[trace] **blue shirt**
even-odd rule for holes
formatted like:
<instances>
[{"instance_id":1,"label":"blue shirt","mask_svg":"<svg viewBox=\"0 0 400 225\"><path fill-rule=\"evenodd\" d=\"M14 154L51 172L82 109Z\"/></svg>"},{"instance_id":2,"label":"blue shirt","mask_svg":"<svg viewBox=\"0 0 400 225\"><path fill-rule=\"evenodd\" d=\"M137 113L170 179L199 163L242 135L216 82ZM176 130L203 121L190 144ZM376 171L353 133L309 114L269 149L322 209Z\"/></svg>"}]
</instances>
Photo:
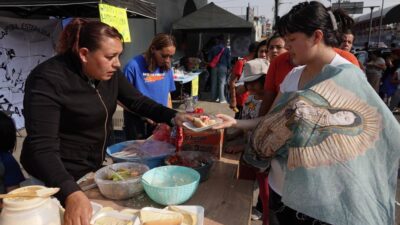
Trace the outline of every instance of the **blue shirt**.
<instances>
[{"instance_id":1,"label":"blue shirt","mask_svg":"<svg viewBox=\"0 0 400 225\"><path fill-rule=\"evenodd\" d=\"M148 66L143 55L138 55L129 61L127 65L125 66L124 73L129 82L135 87L144 95L165 106L169 105L168 104L168 97L169 93L175 90L175 86L173 78L173 70L162 71L158 66L154 72L150 72L147 68Z\"/></svg>"},{"instance_id":2,"label":"blue shirt","mask_svg":"<svg viewBox=\"0 0 400 225\"><path fill-rule=\"evenodd\" d=\"M5 188L13 186L19 185L19 183L25 180L18 163L10 152L6 152L0 151L0 179L2 179L0 183L4 184L0 188L0 193L3 192L5 193Z\"/></svg>"}]
</instances>

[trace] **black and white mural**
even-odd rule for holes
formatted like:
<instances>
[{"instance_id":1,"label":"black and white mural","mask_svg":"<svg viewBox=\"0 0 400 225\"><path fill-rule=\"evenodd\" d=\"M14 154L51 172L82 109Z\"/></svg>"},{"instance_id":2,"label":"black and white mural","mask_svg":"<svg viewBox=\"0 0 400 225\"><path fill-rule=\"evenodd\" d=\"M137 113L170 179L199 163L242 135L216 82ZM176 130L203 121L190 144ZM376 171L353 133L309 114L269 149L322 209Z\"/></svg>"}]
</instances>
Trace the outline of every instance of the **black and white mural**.
<instances>
[{"instance_id":1,"label":"black and white mural","mask_svg":"<svg viewBox=\"0 0 400 225\"><path fill-rule=\"evenodd\" d=\"M55 48L57 40L62 28L60 20L30 20L11 18L0 17L0 110L11 114L19 130L24 127L23 108L23 100L25 81L30 72L34 67L55 54Z\"/></svg>"}]
</instances>

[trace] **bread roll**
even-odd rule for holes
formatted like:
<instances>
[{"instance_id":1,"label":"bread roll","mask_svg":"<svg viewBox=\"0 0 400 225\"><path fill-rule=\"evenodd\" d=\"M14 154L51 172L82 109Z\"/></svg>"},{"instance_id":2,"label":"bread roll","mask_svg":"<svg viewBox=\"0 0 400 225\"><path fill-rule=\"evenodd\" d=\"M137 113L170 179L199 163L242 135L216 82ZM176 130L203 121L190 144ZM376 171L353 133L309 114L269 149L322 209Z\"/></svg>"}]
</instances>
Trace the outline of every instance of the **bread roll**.
<instances>
[{"instance_id":1,"label":"bread roll","mask_svg":"<svg viewBox=\"0 0 400 225\"><path fill-rule=\"evenodd\" d=\"M183 221L182 225L196 225L197 223L197 215L186 210L184 210L175 206L170 206L169 205L168 210L180 213L183 217Z\"/></svg>"},{"instance_id":2,"label":"bread roll","mask_svg":"<svg viewBox=\"0 0 400 225\"><path fill-rule=\"evenodd\" d=\"M194 126L198 128L204 127L207 125L199 118L194 117L192 123Z\"/></svg>"},{"instance_id":3,"label":"bread roll","mask_svg":"<svg viewBox=\"0 0 400 225\"><path fill-rule=\"evenodd\" d=\"M150 221L142 223L142 225L181 225L181 220L177 219L166 219L162 220L158 220Z\"/></svg>"},{"instance_id":4,"label":"bread roll","mask_svg":"<svg viewBox=\"0 0 400 225\"><path fill-rule=\"evenodd\" d=\"M151 209L142 209L139 216L141 221L143 225L181 225L182 221L183 221L183 217L180 213L164 210L153 208Z\"/></svg>"}]
</instances>

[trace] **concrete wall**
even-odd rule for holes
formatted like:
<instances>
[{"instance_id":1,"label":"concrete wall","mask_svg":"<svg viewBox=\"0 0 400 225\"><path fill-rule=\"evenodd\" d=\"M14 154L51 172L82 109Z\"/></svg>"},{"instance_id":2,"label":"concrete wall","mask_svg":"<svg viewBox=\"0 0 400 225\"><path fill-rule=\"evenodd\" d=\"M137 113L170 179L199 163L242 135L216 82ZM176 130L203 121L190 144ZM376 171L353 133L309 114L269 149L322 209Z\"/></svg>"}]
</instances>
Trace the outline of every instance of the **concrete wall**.
<instances>
[{"instance_id":1,"label":"concrete wall","mask_svg":"<svg viewBox=\"0 0 400 225\"><path fill-rule=\"evenodd\" d=\"M131 43L124 43L124 51L121 57L121 62L123 66L132 58L137 55L143 53L149 46L151 41L155 34L155 21L151 19L133 18L129 18L129 24L131 36Z\"/></svg>"}]
</instances>

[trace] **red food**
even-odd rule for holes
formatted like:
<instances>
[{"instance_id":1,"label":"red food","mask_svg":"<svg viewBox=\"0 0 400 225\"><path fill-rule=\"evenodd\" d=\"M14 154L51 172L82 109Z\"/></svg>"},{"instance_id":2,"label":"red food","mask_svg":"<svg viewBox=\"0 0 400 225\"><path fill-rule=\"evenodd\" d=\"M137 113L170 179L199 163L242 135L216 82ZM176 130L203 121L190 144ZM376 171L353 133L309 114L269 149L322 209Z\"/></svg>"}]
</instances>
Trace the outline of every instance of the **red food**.
<instances>
[{"instance_id":1,"label":"red food","mask_svg":"<svg viewBox=\"0 0 400 225\"><path fill-rule=\"evenodd\" d=\"M181 155L174 154L176 155L169 156L167 160L170 165L176 165L189 167L194 168L200 167L205 165L209 164L209 160L201 156L186 157L182 157Z\"/></svg>"},{"instance_id":2,"label":"red food","mask_svg":"<svg viewBox=\"0 0 400 225\"><path fill-rule=\"evenodd\" d=\"M153 132L153 138L151 139L164 142L169 142L171 134L171 128L166 124L159 124L155 129Z\"/></svg>"}]
</instances>

